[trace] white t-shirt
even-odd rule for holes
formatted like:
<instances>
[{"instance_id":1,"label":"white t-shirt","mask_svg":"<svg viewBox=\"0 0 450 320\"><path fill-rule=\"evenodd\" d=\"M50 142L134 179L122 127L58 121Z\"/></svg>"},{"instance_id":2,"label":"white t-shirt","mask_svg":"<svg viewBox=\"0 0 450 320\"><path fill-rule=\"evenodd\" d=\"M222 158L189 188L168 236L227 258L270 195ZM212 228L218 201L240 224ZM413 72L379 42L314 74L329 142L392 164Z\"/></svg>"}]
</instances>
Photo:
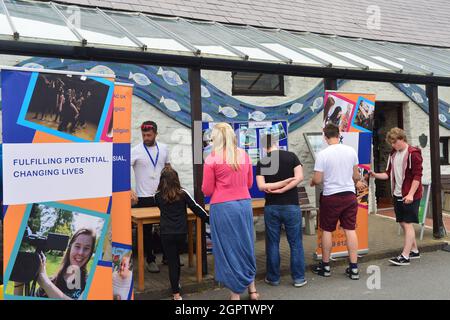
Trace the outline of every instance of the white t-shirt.
<instances>
[{"instance_id":1,"label":"white t-shirt","mask_svg":"<svg viewBox=\"0 0 450 320\"><path fill-rule=\"evenodd\" d=\"M325 196L348 191L355 192L355 185L353 179L353 169L355 165L358 165L358 157L356 152L352 147L341 144L334 144L329 146L317 154L314 171L323 172L323 181L324 187L323 194Z\"/></svg>"},{"instance_id":2,"label":"white t-shirt","mask_svg":"<svg viewBox=\"0 0 450 320\"><path fill-rule=\"evenodd\" d=\"M136 188L136 193L138 197L148 197L155 194L160 180L160 174L166 163L169 163L169 157L168 148L164 143L156 142L159 149L159 156L155 168L146 150L147 149L155 162L158 152L156 145L149 148L142 143L135 146L131 149L131 165L135 174Z\"/></svg>"},{"instance_id":3,"label":"white t-shirt","mask_svg":"<svg viewBox=\"0 0 450 320\"><path fill-rule=\"evenodd\" d=\"M404 158L406 155L408 150L406 147L405 150L401 151L397 151L394 157L393 164L395 179L394 195L398 197L402 197L402 188L404 177L404 171L403 166Z\"/></svg>"}]
</instances>

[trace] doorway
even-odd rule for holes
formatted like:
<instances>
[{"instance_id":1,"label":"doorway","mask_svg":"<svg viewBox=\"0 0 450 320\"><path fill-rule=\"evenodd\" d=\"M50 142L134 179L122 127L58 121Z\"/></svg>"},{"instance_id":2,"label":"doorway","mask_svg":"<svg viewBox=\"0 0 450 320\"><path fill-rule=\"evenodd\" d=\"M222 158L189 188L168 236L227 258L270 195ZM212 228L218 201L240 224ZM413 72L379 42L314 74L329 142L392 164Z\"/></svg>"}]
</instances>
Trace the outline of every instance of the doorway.
<instances>
[{"instance_id":1,"label":"doorway","mask_svg":"<svg viewBox=\"0 0 450 320\"><path fill-rule=\"evenodd\" d=\"M385 141L386 134L391 128L396 127L403 128L403 103L399 102L376 102L374 116L373 140L374 170L376 172L384 172L386 169L388 159L391 148ZM393 208L392 201L390 184L389 180L375 180L377 208L382 209Z\"/></svg>"}]
</instances>

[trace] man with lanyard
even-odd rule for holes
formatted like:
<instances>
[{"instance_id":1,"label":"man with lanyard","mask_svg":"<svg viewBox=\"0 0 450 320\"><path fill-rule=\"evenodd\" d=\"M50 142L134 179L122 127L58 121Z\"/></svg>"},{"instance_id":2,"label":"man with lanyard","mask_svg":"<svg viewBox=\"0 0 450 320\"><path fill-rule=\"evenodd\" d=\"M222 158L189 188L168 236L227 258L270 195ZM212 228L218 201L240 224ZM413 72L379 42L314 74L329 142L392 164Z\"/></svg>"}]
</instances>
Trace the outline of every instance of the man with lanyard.
<instances>
[{"instance_id":1,"label":"man with lanyard","mask_svg":"<svg viewBox=\"0 0 450 320\"><path fill-rule=\"evenodd\" d=\"M135 174L136 188L136 193L132 192L137 199L137 203L132 207L151 207L156 205L153 196L156 192L159 184L160 176L162 169L169 164L169 159L168 148L164 143L156 142L157 130L157 126L155 122L151 121L144 121L141 126L141 130L143 143L139 143L131 149L131 165ZM152 240L153 228L153 224L144 224L144 249L146 257L146 266L149 272L156 273L160 271L156 263L156 258L153 252L155 245Z\"/></svg>"}]
</instances>

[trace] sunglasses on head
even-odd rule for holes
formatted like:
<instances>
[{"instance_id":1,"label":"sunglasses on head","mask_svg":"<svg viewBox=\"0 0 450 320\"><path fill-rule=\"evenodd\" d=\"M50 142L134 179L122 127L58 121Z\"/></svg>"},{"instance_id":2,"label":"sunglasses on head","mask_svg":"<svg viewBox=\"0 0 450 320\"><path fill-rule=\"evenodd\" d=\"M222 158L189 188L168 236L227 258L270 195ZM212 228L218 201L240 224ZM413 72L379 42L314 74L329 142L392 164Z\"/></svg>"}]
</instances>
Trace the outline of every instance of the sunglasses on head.
<instances>
[{"instance_id":1,"label":"sunglasses on head","mask_svg":"<svg viewBox=\"0 0 450 320\"><path fill-rule=\"evenodd\" d=\"M142 130L155 130L154 126L150 124L143 124L141 127Z\"/></svg>"}]
</instances>

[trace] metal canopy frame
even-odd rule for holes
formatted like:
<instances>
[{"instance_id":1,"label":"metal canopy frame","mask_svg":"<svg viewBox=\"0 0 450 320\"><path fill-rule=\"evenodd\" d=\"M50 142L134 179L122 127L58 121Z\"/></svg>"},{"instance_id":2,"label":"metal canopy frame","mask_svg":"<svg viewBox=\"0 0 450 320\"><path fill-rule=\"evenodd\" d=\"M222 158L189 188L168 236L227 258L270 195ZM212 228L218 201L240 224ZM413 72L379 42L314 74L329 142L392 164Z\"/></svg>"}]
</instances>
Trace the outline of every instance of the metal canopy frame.
<instances>
[{"instance_id":1,"label":"metal canopy frame","mask_svg":"<svg viewBox=\"0 0 450 320\"><path fill-rule=\"evenodd\" d=\"M78 31L73 25L57 7L54 2L49 2L50 5L60 18L65 22L67 26L78 39L81 43L82 47L83 46L87 45L87 41Z\"/></svg>"},{"instance_id":2,"label":"metal canopy frame","mask_svg":"<svg viewBox=\"0 0 450 320\"><path fill-rule=\"evenodd\" d=\"M179 18L179 22L180 21L187 24L193 29L207 38L211 40L216 42L224 47L224 48L233 53L244 60L248 60L249 56L246 54L235 48L227 43L216 37L203 31L192 23L183 18Z\"/></svg>"},{"instance_id":3,"label":"metal canopy frame","mask_svg":"<svg viewBox=\"0 0 450 320\"><path fill-rule=\"evenodd\" d=\"M351 59L338 53L331 50L323 46L304 38L300 37L302 33L297 33L285 31L280 29L280 33L283 37L287 38L288 37L294 37L297 42L303 43L321 51L332 56L333 56L338 59L348 63L351 65L358 67L364 70L370 70L369 66Z\"/></svg>"},{"instance_id":4,"label":"metal canopy frame","mask_svg":"<svg viewBox=\"0 0 450 320\"><path fill-rule=\"evenodd\" d=\"M356 56L358 56L366 60L378 65L394 71L397 72L402 72L402 69L389 64L379 60L373 58L369 55L365 53L360 50L355 49L351 47L347 47L341 44L336 41L332 41L330 37L323 36L319 36L312 33L308 33L309 36L314 37L314 39L325 44L328 43L340 49L341 50L346 51ZM338 38L335 36L333 36L333 38Z\"/></svg>"},{"instance_id":5,"label":"metal canopy frame","mask_svg":"<svg viewBox=\"0 0 450 320\"><path fill-rule=\"evenodd\" d=\"M201 51L189 42L174 33L161 25L155 21L151 20L148 16L142 13L138 13L144 20L145 21L154 27L158 29L174 39L190 50L191 50L194 55L200 55Z\"/></svg>"},{"instance_id":6,"label":"metal canopy frame","mask_svg":"<svg viewBox=\"0 0 450 320\"><path fill-rule=\"evenodd\" d=\"M288 64L292 64L293 60L275 51L265 47L258 43L258 42L251 39L234 31L218 22L214 22L214 25L218 26L220 29L231 34L237 38L239 38L251 44L256 48L259 49L268 54Z\"/></svg>"},{"instance_id":7,"label":"metal canopy frame","mask_svg":"<svg viewBox=\"0 0 450 320\"><path fill-rule=\"evenodd\" d=\"M280 39L278 39L269 33L269 31L263 31L249 25L246 27L254 31L255 33L260 34L266 37L283 46L292 50L297 53L309 58L317 62L323 66L328 67L332 67L332 63L325 60L295 46L284 40ZM279 30L278 30L274 32L279 32Z\"/></svg>"},{"instance_id":8,"label":"metal canopy frame","mask_svg":"<svg viewBox=\"0 0 450 320\"><path fill-rule=\"evenodd\" d=\"M146 51L147 47L147 45L142 42L135 36L130 32L123 26L118 23L103 11L97 7L96 10L99 14L103 17L114 26L119 29L133 42L137 45L142 48L143 51Z\"/></svg>"},{"instance_id":9,"label":"metal canopy frame","mask_svg":"<svg viewBox=\"0 0 450 320\"><path fill-rule=\"evenodd\" d=\"M4 4L4 0L0 0L0 4L6 16L10 27L13 32L13 36L14 40L19 40L20 36L20 35L12 20L8 10L5 3Z\"/></svg>"}]
</instances>

